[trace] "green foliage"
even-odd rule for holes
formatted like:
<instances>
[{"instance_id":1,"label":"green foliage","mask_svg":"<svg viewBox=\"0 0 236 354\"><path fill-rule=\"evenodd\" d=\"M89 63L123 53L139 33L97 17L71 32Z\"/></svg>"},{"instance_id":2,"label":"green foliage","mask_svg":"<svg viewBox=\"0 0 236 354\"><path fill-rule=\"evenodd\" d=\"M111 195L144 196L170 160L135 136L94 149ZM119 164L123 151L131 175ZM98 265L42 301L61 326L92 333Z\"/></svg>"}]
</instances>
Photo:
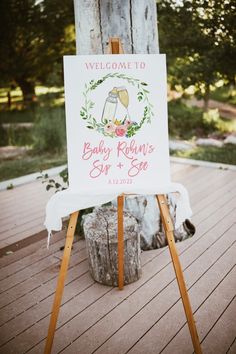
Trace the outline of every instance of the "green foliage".
<instances>
[{"instance_id":1,"label":"green foliage","mask_svg":"<svg viewBox=\"0 0 236 354\"><path fill-rule=\"evenodd\" d=\"M3 123L17 123L34 122L36 114L35 110L33 109L23 109L21 110L15 109L11 110L4 110L0 111L0 122Z\"/></svg>"},{"instance_id":2,"label":"green foliage","mask_svg":"<svg viewBox=\"0 0 236 354\"><path fill-rule=\"evenodd\" d=\"M220 77L227 79L230 83L235 83L235 67L234 59L236 55L236 48L235 44L236 32L236 28L234 24L236 8L233 0L213 1L192 0L179 2L172 0L158 1L158 11L160 42L161 51L167 53L167 57L169 66L169 79L172 86L181 85L185 88L191 85L195 85L196 91L207 101L209 98L209 87L218 81Z\"/></svg>"},{"instance_id":3,"label":"green foliage","mask_svg":"<svg viewBox=\"0 0 236 354\"><path fill-rule=\"evenodd\" d=\"M53 73L53 81L57 76L57 83L62 83L62 54L75 54L75 37L74 28L73 1L49 0L40 1L30 0L9 0L0 2L0 41L1 45L0 50L0 72L1 70L0 85L6 85L9 87L19 85L24 95L24 99L32 99L36 82L48 82Z\"/></svg>"},{"instance_id":4,"label":"green foliage","mask_svg":"<svg viewBox=\"0 0 236 354\"><path fill-rule=\"evenodd\" d=\"M65 133L65 125L64 110L61 108L52 108L47 110L47 115L40 115L38 119L35 124L33 135L34 135L34 151L39 153L44 152L56 153L61 152L65 149L66 138Z\"/></svg>"},{"instance_id":5,"label":"green foliage","mask_svg":"<svg viewBox=\"0 0 236 354\"><path fill-rule=\"evenodd\" d=\"M193 107L189 107L184 104L181 100L175 100L168 103L169 119L169 132L171 137L183 139L190 139L196 136L207 136L208 133L214 131L215 126L212 122L208 122L204 121L203 117L203 113L201 109Z\"/></svg>"},{"instance_id":6,"label":"green foliage","mask_svg":"<svg viewBox=\"0 0 236 354\"><path fill-rule=\"evenodd\" d=\"M47 173L46 174L42 173L41 174L37 179L42 179L42 183L47 183L46 186L46 190L49 191L50 189L54 189L55 191L55 193L59 191L62 191L68 188L68 168L66 168L59 173L59 176L62 180L62 182L60 183L49 177Z\"/></svg>"},{"instance_id":7,"label":"green foliage","mask_svg":"<svg viewBox=\"0 0 236 354\"><path fill-rule=\"evenodd\" d=\"M236 89L233 87L228 85L226 86L227 85L220 87L211 92L210 97L210 98L218 101L227 103L232 105L236 105Z\"/></svg>"},{"instance_id":8,"label":"green foliage","mask_svg":"<svg viewBox=\"0 0 236 354\"><path fill-rule=\"evenodd\" d=\"M218 110L214 109L207 112L203 112L200 108L194 107L190 107L183 103L181 99L173 100L168 103L169 118L168 122L169 126L169 132L171 137L183 139L191 139L195 137L206 137L210 134L213 134L217 136L222 136L226 133L230 133L236 130L236 120L226 120L220 117Z\"/></svg>"},{"instance_id":9,"label":"green foliage","mask_svg":"<svg viewBox=\"0 0 236 354\"><path fill-rule=\"evenodd\" d=\"M0 146L4 146L8 145L8 140L6 132L1 123L0 125Z\"/></svg>"},{"instance_id":10,"label":"green foliage","mask_svg":"<svg viewBox=\"0 0 236 354\"><path fill-rule=\"evenodd\" d=\"M16 146L27 146L32 145L33 141L32 132L32 128L21 127L17 127L19 126L13 124L8 127L3 129L3 139L0 138L0 145L3 146L11 145Z\"/></svg>"},{"instance_id":11,"label":"green foliage","mask_svg":"<svg viewBox=\"0 0 236 354\"><path fill-rule=\"evenodd\" d=\"M236 165L236 150L234 145L228 144L221 147L213 147L209 146L205 147L195 147L194 149L187 151L179 151L171 152L171 155L174 156L193 159L198 160L202 160L206 161L222 163Z\"/></svg>"},{"instance_id":12,"label":"green foliage","mask_svg":"<svg viewBox=\"0 0 236 354\"><path fill-rule=\"evenodd\" d=\"M217 124L220 118L219 112L218 109L212 109L208 111L203 113L203 121L206 125L211 126L214 128L217 128Z\"/></svg>"}]
</instances>

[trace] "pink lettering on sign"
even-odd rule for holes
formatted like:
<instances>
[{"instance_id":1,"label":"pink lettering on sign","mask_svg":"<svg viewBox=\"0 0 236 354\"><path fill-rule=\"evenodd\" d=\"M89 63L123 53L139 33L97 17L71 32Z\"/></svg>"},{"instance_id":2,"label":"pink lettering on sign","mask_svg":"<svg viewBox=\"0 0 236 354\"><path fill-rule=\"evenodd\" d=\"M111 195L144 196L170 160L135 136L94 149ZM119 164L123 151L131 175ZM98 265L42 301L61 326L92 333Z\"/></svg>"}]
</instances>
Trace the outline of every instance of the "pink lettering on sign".
<instances>
[{"instance_id":1,"label":"pink lettering on sign","mask_svg":"<svg viewBox=\"0 0 236 354\"><path fill-rule=\"evenodd\" d=\"M131 69L129 70L136 69L136 70L139 69L144 70L146 66L146 63L144 62L135 61L133 62L125 62L127 61L121 62L117 62L113 61L115 62L85 62L85 68L88 70L112 70Z\"/></svg>"},{"instance_id":2,"label":"pink lettering on sign","mask_svg":"<svg viewBox=\"0 0 236 354\"><path fill-rule=\"evenodd\" d=\"M112 148L106 147L103 140L101 140L98 146L92 147L90 142L85 142L84 145L82 157L83 160L89 160L94 155L99 155L103 156L103 160L105 161L108 160L112 151Z\"/></svg>"},{"instance_id":3,"label":"pink lettering on sign","mask_svg":"<svg viewBox=\"0 0 236 354\"><path fill-rule=\"evenodd\" d=\"M99 161L100 160L95 160L93 164L93 168L90 172L90 177L92 178L96 178L103 174L106 175L107 175L109 170L111 166L110 164L104 164Z\"/></svg>"},{"instance_id":4,"label":"pink lettering on sign","mask_svg":"<svg viewBox=\"0 0 236 354\"><path fill-rule=\"evenodd\" d=\"M143 171L147 170L148 166L148 162L147 161L143 161L139 162L137 159L133 159L131 163L131 167L128 172L129 177L134 177L138 175L141 171Z\"/></svg>"},{"instance_id":5,"label":"pink lettering on sign","mask_svg":"<svg viewBox=\"0 0 236 354\"><path fill-rule=\"evenodd\" d=\"M147 160L144 159L150 154L152 154L155 149L154 145L147 143L140 144L135 141L135 138L130 141L118 141L114 149L116 153L113 157L118 159L113 159L111 155L113 150L112 148L105 144L104 140L101 140L98 145L93 146L90 142L84 142L82 155L82 159L88 161L91 165L89 175L89 177L94 179L100 176L106 176L110 174L112 165L114 170L124 171L124 178L130 177L134 177L138 176L142 172L148 171L149 165Z\"/></svg>"},{"instance_id":6,"label":"pink lettering on sign","mask_svg":"<svg viewBox=\"0 0 236 354\"><path fill-rule=\"evenodd\" d=\"M139 144L136 143L135 140L133 140L129 143L128 143L124 141L119 141L117 147L117 155L118 157L123 156L131 160L135 157L133 156L140 154L144 156L153 152L155 148L154 147L154 146L148 143L139 145Z\"/></svg>"}]
</instances>

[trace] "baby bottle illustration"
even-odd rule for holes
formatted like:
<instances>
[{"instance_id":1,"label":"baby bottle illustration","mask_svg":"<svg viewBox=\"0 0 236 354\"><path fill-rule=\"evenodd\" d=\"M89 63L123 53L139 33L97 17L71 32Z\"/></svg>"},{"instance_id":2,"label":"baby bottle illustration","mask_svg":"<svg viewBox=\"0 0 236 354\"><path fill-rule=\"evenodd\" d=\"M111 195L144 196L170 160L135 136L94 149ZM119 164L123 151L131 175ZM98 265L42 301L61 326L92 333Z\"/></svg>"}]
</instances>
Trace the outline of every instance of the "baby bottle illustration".
<instances>
[{"instance_id":1,"label":"baby bottle illustration","mask_svg":"<svg viewBox=\"0 0 236 354\"><path fill-rule=\"evenodd\" d=\"M111 122L109 121L115 122L116 120L115 116L117 108L118 100L119 98L120 103L124 106L127 111L127 116L129 117L128 109L129 101L129 97L127 89L124 87L114 87L109 93L108 97L106 99L103 110L102 119L101 118L102 123Z\"/></svg>"},{"instance_id":2,"label":"baby bottle illustration","mask_svg":"<svg viewBox=\"0 0 236 354\"><path fill-rule=\"evenodd\" d=\"M115 115L117 107L118 100L118 96L117 89L115 86L109 93L107 98L106 99L104 106L102 116L102 120L101 118L102 123L110 122L115 120Z\"/></svg>"}]
</instances>

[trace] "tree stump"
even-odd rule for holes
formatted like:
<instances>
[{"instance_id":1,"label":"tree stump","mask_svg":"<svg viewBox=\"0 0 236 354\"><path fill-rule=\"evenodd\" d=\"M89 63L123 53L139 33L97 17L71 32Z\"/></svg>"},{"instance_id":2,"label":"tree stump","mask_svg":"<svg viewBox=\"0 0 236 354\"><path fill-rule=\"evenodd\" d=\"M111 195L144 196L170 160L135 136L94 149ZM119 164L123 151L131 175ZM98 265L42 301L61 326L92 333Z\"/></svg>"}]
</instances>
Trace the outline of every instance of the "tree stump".
<instances>
[{"instance_id":1,"label":"tree stump","mask_svg":"<svg viewBox=\"0 0 236 354\"><path fill-rule=\"evenodd\" d=\"M117 221L117 209L113 207L100 207L94 209L93 213L83 216L83 225L88 255L90 272L94 280L100 283L111 286L118 286L118 237L117 232L118 228ZM134 217L128 212L124 211L123 217L124 223L124 284L129 284L139 279L141 275L141 266L140 255L141 251L140 246L140 236L138 223Z\"/></svg>"}]
</instances>

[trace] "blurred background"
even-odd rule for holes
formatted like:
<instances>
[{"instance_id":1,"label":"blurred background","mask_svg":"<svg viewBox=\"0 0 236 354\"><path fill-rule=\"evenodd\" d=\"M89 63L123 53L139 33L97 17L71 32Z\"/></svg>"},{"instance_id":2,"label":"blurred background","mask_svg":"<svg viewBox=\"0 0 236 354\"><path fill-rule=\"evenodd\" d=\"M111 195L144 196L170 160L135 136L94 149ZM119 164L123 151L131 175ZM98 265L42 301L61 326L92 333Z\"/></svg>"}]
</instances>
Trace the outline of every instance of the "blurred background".
<instances>
[{"instance_id":1,"label":"blurred background","mask_svg":"<svg viewBox=\"0 0 236 354\"><path fill-rule=\"evenodd\" d=\"M68 54L76 54L73 0L1 0L0 6L0 181L6 180L66 163L65 119L62 56ZM160 53L167 53L168 69L168 84L170 151L172 155L236 165L236 89L235 85L236 33L236 5L234 0L209 1L201 0L175 1L157 1L157 10Z\"/></svg>"}]
</instances>

